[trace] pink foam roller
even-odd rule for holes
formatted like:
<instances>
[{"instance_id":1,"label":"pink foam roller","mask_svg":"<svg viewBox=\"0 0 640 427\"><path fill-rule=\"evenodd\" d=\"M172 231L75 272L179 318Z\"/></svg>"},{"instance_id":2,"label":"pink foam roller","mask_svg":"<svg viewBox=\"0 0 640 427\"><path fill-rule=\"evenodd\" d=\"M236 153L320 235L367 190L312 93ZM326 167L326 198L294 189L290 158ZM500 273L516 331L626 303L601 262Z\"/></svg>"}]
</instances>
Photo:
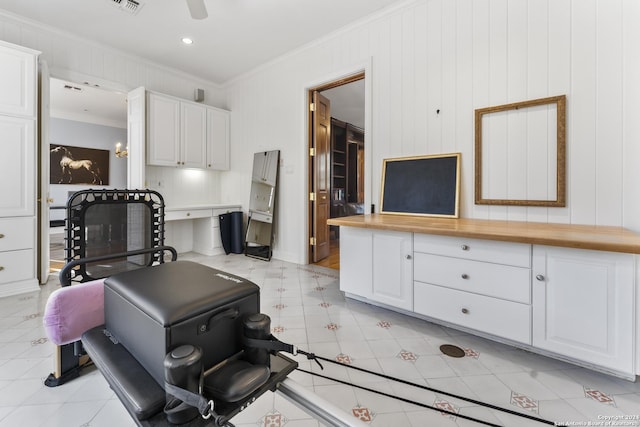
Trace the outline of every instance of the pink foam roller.
<instances>
[{"instance_id":1,"label":"pink foam roller","mask_svg":"<svg viewBox=\"0 0 640 427\"><path fill-rule=\"evenodd\" d=\"M84 332L96 326L104 324L104 278L88 282L65 287L56 290L49 296L45 309L43 321L48 338L56 345L63 345L79 340Z\"/></svg>"}]
</instances>

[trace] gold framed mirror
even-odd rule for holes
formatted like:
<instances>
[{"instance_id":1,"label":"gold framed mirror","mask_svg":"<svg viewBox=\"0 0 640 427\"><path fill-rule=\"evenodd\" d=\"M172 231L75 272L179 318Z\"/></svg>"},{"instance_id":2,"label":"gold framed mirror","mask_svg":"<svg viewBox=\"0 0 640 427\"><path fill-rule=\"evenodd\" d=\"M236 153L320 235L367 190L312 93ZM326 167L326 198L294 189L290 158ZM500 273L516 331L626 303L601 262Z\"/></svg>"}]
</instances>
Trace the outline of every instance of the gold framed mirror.
<instances>
[{"instance_id":1,"label":"gold framed mirror","mask_svg":"<svg viewBox=\"0 0 640 427\"><path fill-rule=\"evenodd\" d=\"M566 202L566 95L556 96L478 109L475 110L475 203L485 205L502 205L564 207Z\"/></svg>"}]
</instances>

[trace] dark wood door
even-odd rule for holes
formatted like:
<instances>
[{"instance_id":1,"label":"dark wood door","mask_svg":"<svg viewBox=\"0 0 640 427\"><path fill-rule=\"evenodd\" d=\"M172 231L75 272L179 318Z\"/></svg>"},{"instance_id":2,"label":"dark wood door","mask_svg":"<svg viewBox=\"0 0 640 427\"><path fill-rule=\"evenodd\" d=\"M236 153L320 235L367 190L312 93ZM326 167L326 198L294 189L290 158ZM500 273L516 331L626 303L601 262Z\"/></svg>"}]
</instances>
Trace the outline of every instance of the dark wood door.
<instances>
[{"instance_id":1,"label":"dark wood door","mask_svg":"<svg viewBox=\"0 0 640 427\"><path fill-rule=\"evenodd\" d=\"M313 146L315 151L314 160L314 175L313 179L314 185L313 191L314 195L313 210L313 237L314 242L312 249L314 263L327 257L330 251L329 228L327 221L329 217L330 207L330 126L331 121L329 100L316 91L314 95L313 128Z\"/></svg>"}]
</instances>

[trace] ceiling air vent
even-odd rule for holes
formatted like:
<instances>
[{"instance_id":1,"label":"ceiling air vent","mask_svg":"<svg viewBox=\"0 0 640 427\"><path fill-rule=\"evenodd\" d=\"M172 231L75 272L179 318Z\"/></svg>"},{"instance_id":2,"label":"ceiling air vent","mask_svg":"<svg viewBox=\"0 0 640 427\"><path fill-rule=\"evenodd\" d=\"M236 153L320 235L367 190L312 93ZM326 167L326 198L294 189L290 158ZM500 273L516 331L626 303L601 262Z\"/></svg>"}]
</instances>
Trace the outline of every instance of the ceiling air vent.
<instances>
[{"instance_id":1,"label":"ceiling air vent","mask_svg":"<svg viewBox=\"0 0 640 427\"><path fill-rule=\"evenodd\" d=\"M82 92L83 90L83 89L79 87L66 84L64 85L64 89L74 92Z\"/></svg>"},{"instance_id":2,"label":"ceiling air vent","mask_svg":"<svg viewBox=\"0 0 640 427\"><path fill-rule=\"evenodd\" d=\"M129 13L133 15L137 14L143 5L141 2L134 0L111 0L111 2L121 10Z\"/></svg>"}]
</instances>

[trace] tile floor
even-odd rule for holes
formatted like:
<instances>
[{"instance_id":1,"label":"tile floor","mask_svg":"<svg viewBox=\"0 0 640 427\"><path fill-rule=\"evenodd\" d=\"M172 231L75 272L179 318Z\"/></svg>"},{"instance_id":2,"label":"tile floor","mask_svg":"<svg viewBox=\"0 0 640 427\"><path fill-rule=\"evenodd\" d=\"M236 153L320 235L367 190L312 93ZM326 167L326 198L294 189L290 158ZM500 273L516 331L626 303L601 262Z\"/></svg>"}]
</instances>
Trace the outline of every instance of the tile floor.
<instances>
[{"instance_id":1,"label":"tile floor","mask_svg":"<svg viewBox=\"0 0 640 427\"><path fill-rule=\"evenodd\" d=\"M559 423L571 422L575 425L640 425L640 382L634 383L594 372L355 301L345 299L339 290L339 276L337 271L315 266L293 264L275 260L267 262L236 255L208 257L185 253L179 259L189 259L243 276L261 286L261 309L272 318L272 331L281 339L323 356L489 403ZM48 295L59 286L55 277L39 292L0 299L0 427L31 426L131 426L135 425L100 374L94 369L86 369L81 377L57 388L47 388L42 382L52 369L54 346L47 340L42 325L42 313ZM325 374L452 411L461 416L447 414L384 397L300 372L290 375L293 379L346 412L373 426L469 426L482 425L460 417L472 416L500 426L531 426L543 424L482 407L437 393L422 390L325 363ZM237 426L297 427L323 425L279 394L268 393L231 421ZM439 345L456 344L465 350L465 358L452 358L441 353ZM314 363L299 356L300 367L318 372ZM617 423L606 424L607 417L617 417Z\"/></svg>"}]
</instances>

